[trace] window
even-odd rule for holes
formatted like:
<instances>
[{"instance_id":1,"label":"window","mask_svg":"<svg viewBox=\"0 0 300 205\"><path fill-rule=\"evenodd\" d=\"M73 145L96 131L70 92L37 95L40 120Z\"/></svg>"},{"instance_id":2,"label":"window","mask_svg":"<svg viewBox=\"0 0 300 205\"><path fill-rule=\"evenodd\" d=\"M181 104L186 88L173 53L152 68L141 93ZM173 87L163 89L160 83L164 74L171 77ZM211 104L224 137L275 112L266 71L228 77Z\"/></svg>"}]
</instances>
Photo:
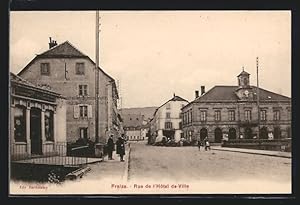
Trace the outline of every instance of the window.
<instances>
[{"instance_id":1,"label":"window","mask_svg":"<svg viewBox=\"0 0 300 205\"><path fill-rule=\"evenodd\" d=\"M26 142L26 117L25 113L26 111L25 107L15 107L14 112L14 131L15 141L18 142Z\"/></svg>"},{"instance_id":2,"label":"window","mask_svg":"<svg viewBox=\"0 0 300 205\"><path fill-rule=\"evenodd\" d=\"M182 122L179 122L179 129L182 129Z\"/></svg>"},{"instance_id":3,"label":"window","mask_svg":"<svg viewBox=\"0 0 300 205\"><path fill-rule=\"evenodd\" d=\"M275 110L274 113L274 120L280 120L280 111L279 110Z\"/></svg>"},{"instance_id":4,"label":"window","mask_svg":"<svg viewBox=\"0 0 300 205\"><path fill-rule=\"evenodd\" d=\"M235 121L235 111L233 110L229 110L229 121Z\"/></svg>"},{"instance_id":5,"label":"window","mask_svg":"<svg viewBox=\"0 0 300 205\"><path fill-rule=\"evenodd\" d=\"M88 94L87 89L87 85L79 85L79 96L87 96Z\"/></svg>"},{"instance_id":6,"label":"window","mask_svg":"<svg viewBox=\"0 0 300 205\"><path fill-rule=\"evenodd\" d=\"M166 109L171 109L171 107L170 103L167 103L166 105Z\"/></svg>"},{"instance_id":7,"label":"window","mask_svg":"<svg viewBox=\"0 0 300 205\"><path fill-rule=\"evenodd\" d=\"M207 112L205 111L200 111L200 121L204 122L205 121L207 120Z\"/></svg>"},{"instance_id":8,"label":"window","mask_svg":"<svg viewBox=\"0 0 300 205\"><path fill-rule=\"evenodd\" d=\"M288 108L287 111L287 116L288 114L287 119L290 120L291 120L292 116L291 115L291 108Z\"/></svg>"},{"instance_id":9,"label":"window","mask_svg":"<svg viewBox=\"0 0 300 205\"><path fill-rule=\"evenodd\" d=\"M172 122L165 122L165 129L172 129Z\"/></svg>"},{"instance_id":10,"label":"window","mask_svg":"<svg viewBox=\"0 0 300 205\"><path fill-rule=\"evenodd\" d=\"M87 117L88 115L88 109L87 111L88 107L89 106L84 105L83 106L79 106L80 110L80 117Z\"/></svg>"},{"instance_id":11,"label":"window","mask_svg":"<svg viewBox=\"0 0 300 205\"><path fill-rule=\"evenodd\" d=\"M50 64L48 63L41 63L40 65L41 71L41 75L50 75Z\"/></svg>"},{"instance_id":12,"label":"window","mask_svg":"<svg viewBox=\"0 0 300 205\"><path fill-rule=\"evenodd\" d=\"M221 121L221 111L220 110L216 110L215 113L215 121Z\"/></svg>"},{"instance_id":13,"label":"window","mask_svg":"<svg viewBox=\"0 0 300 205\"><path fill-rule=\"evenodd\" d=\"M251 121L252 117L251 116L251 110L245 110L245 120L247 121Z\"/></svg>"},{"instance_id":14,"label":"window","mask_svg":"<svg viewBox=\"0 0 300 205\"><path fill-rule=\"evenodd\" d=\"M85 70L84 63L76 63L76 75L84 75L85 74Z\"/></svg>"},{"instance_id":15,"label":"window","mask_svg":"<svg viewBox=\"0 0 300 205\"><path fill-rule=\"evenodd\" d=\"M172 113L167 112L166 114L166 118L170 118L170 114Z\"/></svg>"},{"instance_id":16,"label":"window","mask_svg":"<svg viewBox=\"0 0 300 205\"><path fill-rule=\"evenodd\" d=\"M81 127L80 129L79 127L80 133L80 138L83 139L87 139L88 138L87 133L87 129L89 129L85 127Z\"/></svg>"},{"instance_id":17,"label":"window","mask_svg":"<svg viewBox=\"0 0 300 205\"><path fill-rule=\"evenodd\" d=\"M54 136L53 131L54 133L53 126L53 112L51 111L46 111L45 114L45 133L46 141L54 141Z\"/></svg>"},{"instance_id":18,"label":"window","mask_svg":"<svg viewBox=\"0 0 300 205\"><path fill-rule=\"evenodd\" d=\"M266 121L266 110L261 110L260 113L260 120L265 121Z\"/></svg>"}]
</instances>

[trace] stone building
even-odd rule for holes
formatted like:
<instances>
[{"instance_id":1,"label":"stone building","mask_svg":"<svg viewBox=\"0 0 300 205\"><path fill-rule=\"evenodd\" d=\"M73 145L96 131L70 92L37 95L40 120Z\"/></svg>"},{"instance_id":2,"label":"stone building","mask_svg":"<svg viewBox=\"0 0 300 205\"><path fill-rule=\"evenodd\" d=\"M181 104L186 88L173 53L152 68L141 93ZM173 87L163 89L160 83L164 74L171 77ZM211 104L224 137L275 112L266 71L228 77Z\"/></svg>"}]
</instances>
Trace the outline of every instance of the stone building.
<instances>
[{"instance_id":1,"label":"stone building","mask_svg":"<svg viewBox=\"0 0 300 205\"><path fill-rule=\"evenodd\" d=\"M169 138L171 140L175 140L175 142L178 142L182 136L181 123L182 123L181 114L181 108L188 104L188 101L174 94L173 98L172 98L156 109L155 114L154 112L153 118L150 122L150 127L151 143L158 141L161 141L163 137Z\"/></svg>"},{"instance_id":2,"label":"stone building","mask_svg":"<svg viewBox=\"0 0 300 205\"><path fill-rule=\"evenodd\" d=\"M64 98L58 93L36 86L14 74L10 73L10 148L12 160L19 158L26 158L35 155L55 154L66 155L66 103Z\"/></svg>"},{"instance_id":3,"label":"stone building","mask_svg":"<svg viewBox=\"0 0 300 205\"><path fill-rule=\"evenodd\" d=\"M220 143L223 138L234 139L244 138L245 139L251 139L256 138L267 139L273 135L274 139L285 138L291 138L291 98L260 88L250 85L250 74L243 70L238 76L238 86L215 86L207 92L205 92L205 87L201 86L201 96L197 90L195 100L191 102L182 108L183 132L186 139L193 141L203 139L207 136L211 142ZM259 104L257 98L259 92Z\"/></svg>"},{"instance_id":4,"label":"stone building","mask_svg":"<svg viewBox=\"0 0 300 205\"><path fill-rule=\"evenodd\" d=\"M18 75L36 85L43 86L63 95L66 96L67 110L67 141L71 143L81 138L90 139L95 142L95 126L96 122L95 117L96 100L95 96L96 90L95 86L96 76L95 64L88 56L84 54L67 41L58 45L50 37L49 50L35 56L33 60L20 71ZM117 108L118 93L114 79L98 67L99 75L99 130L99 142L105 143L110 134L114 134L115 138L120 135L120 120Z\"/></svg>"}]
</instances>

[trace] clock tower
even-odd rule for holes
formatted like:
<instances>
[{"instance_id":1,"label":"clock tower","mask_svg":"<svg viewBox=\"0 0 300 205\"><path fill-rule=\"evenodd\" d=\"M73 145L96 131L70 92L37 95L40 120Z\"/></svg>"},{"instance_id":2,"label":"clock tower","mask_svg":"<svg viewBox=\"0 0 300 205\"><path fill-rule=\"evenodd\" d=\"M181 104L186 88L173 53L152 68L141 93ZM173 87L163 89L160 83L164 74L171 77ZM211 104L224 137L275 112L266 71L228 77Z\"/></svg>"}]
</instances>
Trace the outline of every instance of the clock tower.
<instances>
[{"instance_id":1,"label":"clock tower","mask_svg":"<svg viewBox=\"0 0 300 205\"><path fill-rule=\"evenodd\" d=\"M242 100L252 100L253 98L253 93L252 89L250 85L250 74L243 70L245 69L243 68L242 72L237 76L238 80L238 87L236 91L237 96Z\"/></svg>"}]
</instances>

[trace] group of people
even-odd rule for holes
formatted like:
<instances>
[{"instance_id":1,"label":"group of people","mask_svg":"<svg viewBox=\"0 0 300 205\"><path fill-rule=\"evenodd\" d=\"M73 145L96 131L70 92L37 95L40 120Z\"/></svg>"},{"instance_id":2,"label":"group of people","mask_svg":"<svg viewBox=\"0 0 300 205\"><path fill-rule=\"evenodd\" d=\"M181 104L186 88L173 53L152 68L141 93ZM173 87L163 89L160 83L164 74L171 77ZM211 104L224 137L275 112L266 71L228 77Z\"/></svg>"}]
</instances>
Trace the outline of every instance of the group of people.
<instances>
[{"instance_id":1,"label":"group of people","mask_svg":"<svg viewBox=\"0 0 300 205\"><path fill-rule=\"evenodd\" d=\"M113 139L113 135L110 135L110 136L107 142L108 159L109 160L114 160L112 156L115 149L115 144L116 144L116 153L119 154L121 163L122 162L124 162L125 148L125 140L123 134L122 136L118 138L118 140L114 143Z\"/></svg>"},{"instance_id":2,"label":"group of people","mask_svg":"<svg viewBox=\"0 0 300 205\"><path fill-rule=\"evenodd\" d=\"M206 137L202 140L204 141L198 140L198 141L197 145L200 152L201 145L202 146L204 146L205 150L205 151L210 150L210 145L209 141L207 137Z\"/></svg>"}]
</instances>

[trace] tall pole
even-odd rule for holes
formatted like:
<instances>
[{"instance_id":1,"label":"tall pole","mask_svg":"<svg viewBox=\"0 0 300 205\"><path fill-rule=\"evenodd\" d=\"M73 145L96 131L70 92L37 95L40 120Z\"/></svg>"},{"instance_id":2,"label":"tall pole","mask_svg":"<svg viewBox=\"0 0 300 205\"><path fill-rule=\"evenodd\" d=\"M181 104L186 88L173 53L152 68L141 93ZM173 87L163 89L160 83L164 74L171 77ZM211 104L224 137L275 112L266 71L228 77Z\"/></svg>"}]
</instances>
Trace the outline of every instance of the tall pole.
<instances>
[{"instance_id":1,"label":"tall pole","mask_svg":"<svg viewBox=\"0 0 300 205\"><path fill-rule=\"evenodd\" d=\"M257 99L258 115L258 140L260 137L260 101L259 86L259 79L258 75L259 77L258 72L259 63L259 59L257 56L256 60L257 80Z\"/></svg>"},{"instance_id":2,"label":"tall pole","mask_svg":"<svg viewBox=\"0 0 300 205\"><path fill-rule=\"evenodd\" d=\"M95 99L96 103L95 110L95 139L96 143L99 143L99 68L98 70L99 64L99 12L97 9L96 14L96 26L95 30L96 34L96 53L95 51L96 56L96 60L95 73L96 73L95 78Z\"/></svg>"}]
</instances>

